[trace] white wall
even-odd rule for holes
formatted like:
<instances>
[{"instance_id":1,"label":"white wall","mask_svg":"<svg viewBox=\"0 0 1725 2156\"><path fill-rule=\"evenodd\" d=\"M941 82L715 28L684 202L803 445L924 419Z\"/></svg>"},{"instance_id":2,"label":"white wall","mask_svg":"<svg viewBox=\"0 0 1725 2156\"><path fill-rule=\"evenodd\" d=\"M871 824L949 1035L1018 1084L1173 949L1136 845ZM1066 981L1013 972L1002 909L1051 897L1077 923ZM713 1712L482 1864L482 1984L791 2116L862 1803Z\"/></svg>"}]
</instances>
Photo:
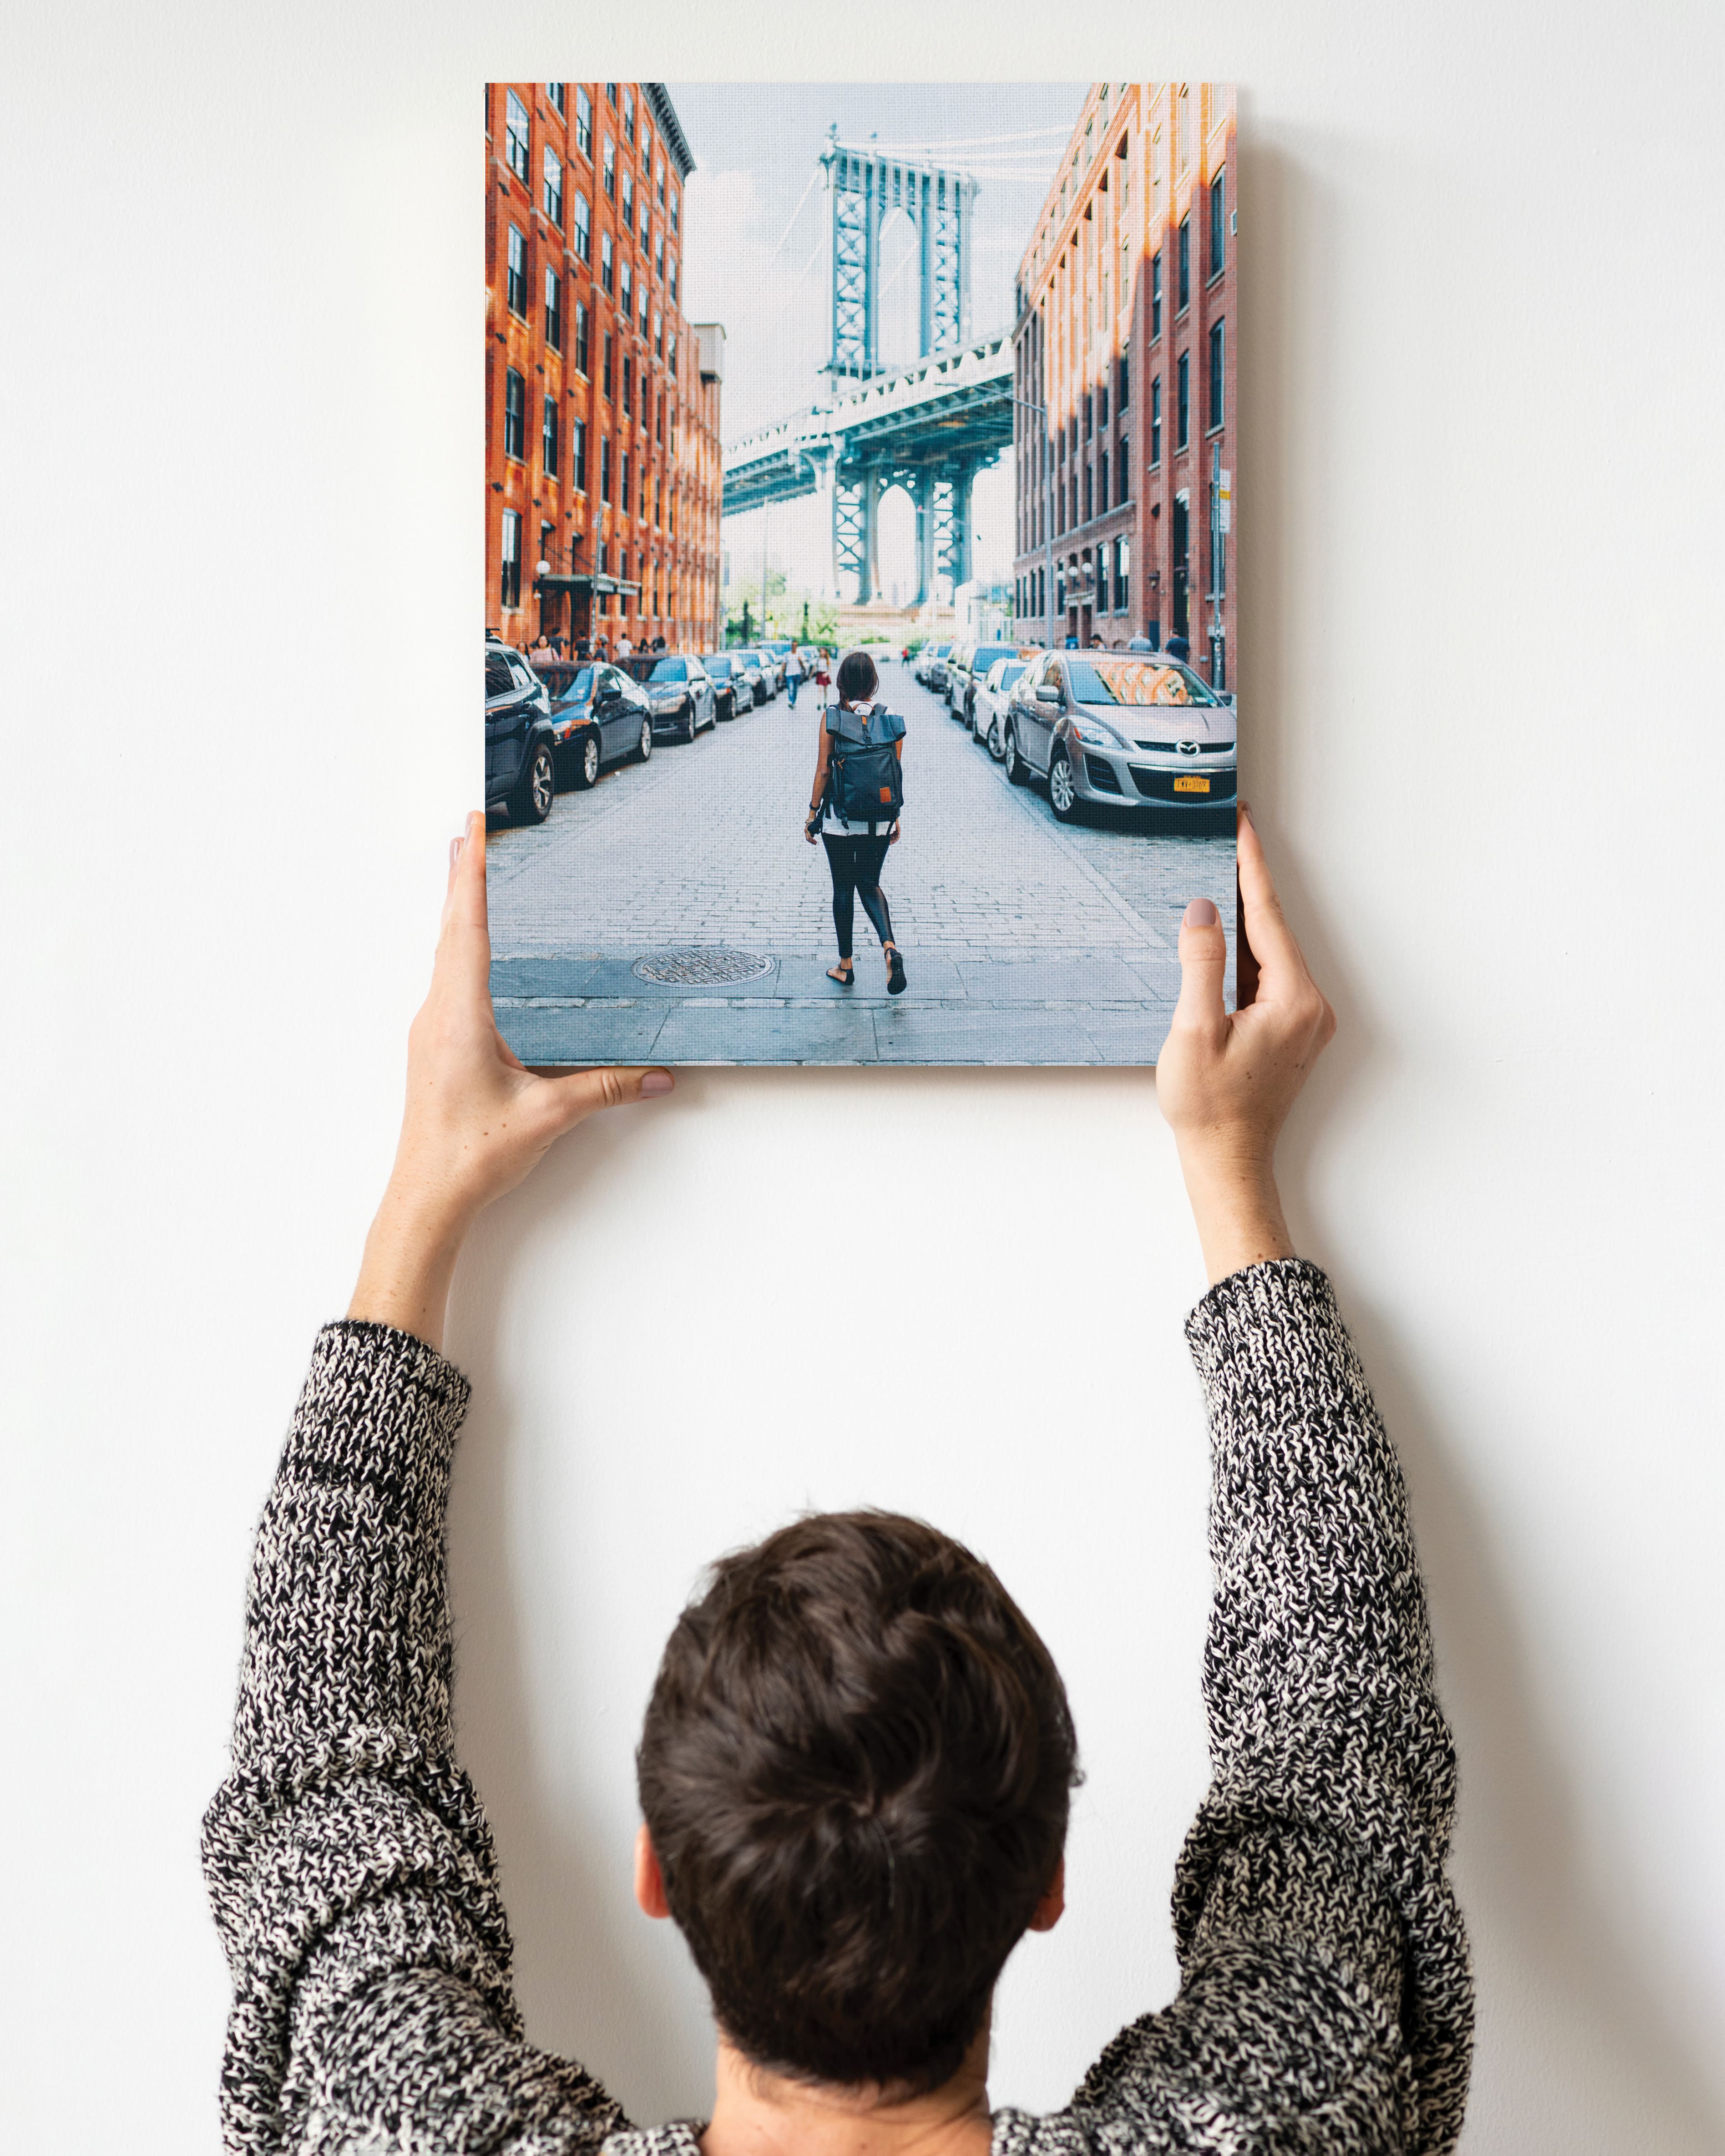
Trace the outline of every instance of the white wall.
<instances>
[{"instance_id":1,"label":"white wall","mask_svg":"<svg viewBox=\"0 0 1725 2156\"><path fill-rule=\"evenodd\" d=\"M1330 1265L1407 1461L1465 1780L1457 1870L1475 1933L1482 2012L1469 2156L1699 2155L1725 2138L1717 1371L1720 415L1718 16L1690 6L1168 4L1060 37L1060 71L1234 75L1242 87L1244 701L1248 782L1294 917L1343 1023L1286 1150L1300 1246ZM447 838L477 785L470 699L480 577L478 82L488 73L973 74L981 49L1045 67L1047 9L871 3L868 36L834 50L801 8L634 9L635 38L576 42L599 10L118 6L8 11L3 336L5 1086L4 1954L0 2130L18 2148L210 2151L224 1979L195 1866L198 1815L222 1773L247 1544L315 1324L341 1307L393 1141L404 1026L424 983ZM1169 1993L1168 1875L1204 1772L1196 1681L1204 1601L1203 1428L1179 1322L1203 1282L1170 1150L1144 1075L691 1074L670 1103L586 1132L484 1227L459 1282L451 1346L479 1381L453 1519L465 1748L496 1817L534 2032L583 2051L644 2116L702 2103L708 2043L681 1948L628 1904L631 1742L658 1643L702 1559L800 1507L866 1497L925 1511L984 1549L1045 1628L1070 1676L1087 1757L1065 1926L1023 1950L1004 1986L996 2097L1055 2102L1121 2020ZM829 1248L819 1166L835 1124L899 1151L903 1191ZM870 1373L891 1316L899 1410Z\"/></svg>"}]
</instances>

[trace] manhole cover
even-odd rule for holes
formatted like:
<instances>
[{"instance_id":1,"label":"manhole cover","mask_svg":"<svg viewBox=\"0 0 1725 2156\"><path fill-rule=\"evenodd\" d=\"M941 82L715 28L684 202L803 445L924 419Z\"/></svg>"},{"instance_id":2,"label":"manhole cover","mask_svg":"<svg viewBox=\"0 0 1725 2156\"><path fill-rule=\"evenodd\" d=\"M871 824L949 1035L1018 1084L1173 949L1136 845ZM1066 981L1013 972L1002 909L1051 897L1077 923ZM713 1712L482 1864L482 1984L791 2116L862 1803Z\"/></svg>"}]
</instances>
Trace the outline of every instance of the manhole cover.
<instances>
[{"instance_id":1,"label":"manhole cover","mask_svg":"<svg viewBox=\"0 0 1725 2156\"><path fill-rule=\"evenodd\" d=\"M710 985L734 983L755 979L772 970L772 958L723 947L687 947L653 952L636 961L632 971L643 980L663 983Z\"/></svg>"}]
</instances>

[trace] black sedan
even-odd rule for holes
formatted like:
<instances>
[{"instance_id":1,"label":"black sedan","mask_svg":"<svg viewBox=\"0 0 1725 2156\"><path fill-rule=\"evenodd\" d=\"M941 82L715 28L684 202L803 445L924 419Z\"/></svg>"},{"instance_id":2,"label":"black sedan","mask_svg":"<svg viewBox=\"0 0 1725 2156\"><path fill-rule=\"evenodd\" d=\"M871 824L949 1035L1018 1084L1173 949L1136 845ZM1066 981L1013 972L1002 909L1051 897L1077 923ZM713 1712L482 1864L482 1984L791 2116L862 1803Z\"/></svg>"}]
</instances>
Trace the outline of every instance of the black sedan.
<instances>
[{"instance_id":1,"label":"black sedan","mask_svg":"<svg viewBox=\"0 0 1725 2156\"><path fill-rule=\"evenodd\" d=\"M701 664L714 684L716 716L721 721L734 719L739 713L754 708L753 688L732 654L711 654L703 655Z\"/></svg>"},{"instance_id":2,"label":"black sedan","mask_svg":"<svg viewBox=\"0 0 1725 2156\"><path fill-rule=\"evenodd\" d=\"M548 691L524 657L501 644L488 642L485 651L485 804L488 812L501 809L516 823L542 823L550 813L556 789L554 735Z\"/></svg>"},{"instance_id":3,"label":"black sedan","mask_svg":"<svg viewBox=\"0 0 1725 2156\"><path fill-rule=\"evenodd\" d=\"M654 734L683 742L692 742L700 729L715 725L716 715L714 685L698 655L691 654L640 654L626 662L628 670L644 689L649 701Z\"/></svg>"},{"instance_id":4,"label":"black sedan","mask_svg":"<svg viewBox=\"0 0 1725 2156\"><path fill-rule=\"evenodd\" d=\"M647 690L610 664L563 661L542 662L536 668L550 691L558 780L583 789L595 784L603 767L629 760L644 762L650 757L655 733Z\"/></svg>"}]
</instances>

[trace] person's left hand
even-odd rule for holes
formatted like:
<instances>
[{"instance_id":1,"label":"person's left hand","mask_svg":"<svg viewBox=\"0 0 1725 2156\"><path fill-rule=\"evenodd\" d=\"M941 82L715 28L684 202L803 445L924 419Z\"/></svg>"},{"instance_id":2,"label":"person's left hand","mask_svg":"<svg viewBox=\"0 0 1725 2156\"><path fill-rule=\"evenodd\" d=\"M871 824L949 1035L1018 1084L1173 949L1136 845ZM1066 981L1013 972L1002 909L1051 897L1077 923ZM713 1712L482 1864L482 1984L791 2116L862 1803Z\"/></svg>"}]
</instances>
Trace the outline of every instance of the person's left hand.
<instances>
[{"instance_id":1,"label":"person's left hand","mask_svg":"<svg viewBox=\"0 0 1725 2156\"><path fill-rule=\"evenodd\" d=\"M407 1099L396 1158L386 1194L370 1234L350 1316L394 1324L439 1346L447 1288L462 1238L479 1211L525 1178L558 1137L596 1110L667 1093L675 1083L669 1070L609 1067L547 1077L527 1070L498 1033L490 1003L484 815L475 811L453 848L431 988L409 1030Z\"/></svg>"}]
</instances>

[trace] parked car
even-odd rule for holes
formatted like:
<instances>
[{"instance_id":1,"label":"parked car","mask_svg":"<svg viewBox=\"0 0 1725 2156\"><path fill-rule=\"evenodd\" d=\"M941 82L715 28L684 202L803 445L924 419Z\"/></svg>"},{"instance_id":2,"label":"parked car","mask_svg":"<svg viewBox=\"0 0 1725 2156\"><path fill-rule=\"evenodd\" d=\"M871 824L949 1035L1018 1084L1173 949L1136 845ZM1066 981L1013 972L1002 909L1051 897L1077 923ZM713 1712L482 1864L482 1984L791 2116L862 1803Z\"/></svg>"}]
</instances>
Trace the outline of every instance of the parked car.
<instances>
[{"instance_id":1,"label":"parked car","mask_svg":"<svg viewBox=\"0 0 1725 2156\"><path fill-rule=\"evenodd\" d=\"M1036 647L1001 641L963 645L948 662L948 703L953 715L971 724L976 691L992 666L1003 657L1026 660L1034 655Z\"/></svg>"},{"instance_id":2,"label":"parked car","mask_svg":"<svg viewBox=\"0 0 1725 2156\"><path fill-rule=\"evenodd\" d=\"M770 673L773 693L777 694L785 687L785 658L789 648L788 642L775 642L763 643L757 646L764 666Z\"/></svg>"},{"instance_id":3,"label":"parked car","mask_svg":"<svg viewBox=\"0 0 1725 2156\"><path fill-rule=\"evenodd\" d=\"M1051 808L1059 820L1070 821L1083 802L1199 808L1233 804L1237 789L1237 711L1189 667L1164 653L1146 655L1095 652L1045 654L1030 666L1011 693L1004 725L1005 773L1014 784L1045 778Z\"/></svg>"},{"instance_id":4,"label":"parked car","mask_svg":"<svg viewBox=\"0 0 1725 2156\"><path fill-rule=\"evenodd\" d=\"M997 762L1004 757L1004 712L1011 691L1027 670L1031 660L1015 656L998 657L989 668L986 678L976 684L971 702L970 732L978 741L984 743Z\"/></svg>"},{"instance_id":5,"label":"parked car","mask_svg":"<svg viewBox=\"0 0 1725 2156\"><path fill-rule=\"evenodd\" d=\"M549 693L526 659L513 649L488 639L485 647L485 805L488 811L500 808L516 823L542 823L549 814L556 791L556 758Z\"/></svg>"},{"instance_id":6,"label":"parked car","mask_svg":"<svg viewBox=\"0 0 1725 2156\"><path fill-rule=\"evenodd\" d=\"M923 646L913 676L919 683L940 693L944 691L946 679L945 662L952 648L949 641Z\"/></svg>"},{"instance_id":7,"label":"parked car","mask_svg":"<svg viewBox=\"0 0 1725 2156\"><path fill-rule=\"evenodd\" d=\"M594 785L603 766L632 759L645 762L650 756L654 733L647 690L611 664L541 660L533 667L550 694L558 783L583 788Z\"/></svg>"},{"instance_id":8,"label":"parked car","mask_svg":"<svg viewBox=\"0 0 1725 2156\"><path fill-rule=\"evenodd\" d=\"M753 690L732 653L702 654L701 663L714 686L716 717L720 721L733 721L740 712L753 709Z\"/></svg>"},{"instance_id":9,"label":"parked car","mask_svg":"<svg viewBox=\"0 0 1725 2156\"><path fill-rule=\"evenodd\" d=\"M715 725L716 715L713 684L698 655L691 654L640 654L624 663L648 694L654 734L678 741L692 742L700 729Z\"/></svg>"},{"instance_id":10,"label":"parked car","mask_svg":"<svg viewBox=\"0 0 1725 2156\"><path fill-rule=\"evenodd\" d=\"M963 688L968 682L970 654L975 647L970 641L954 642L945 663L945 679L940 691L948 707L949 716L962 716Z\"/></svg>"},{"instance_id":11,"label":"parked car","mask_svg":"<svg viewBox=\"0 0 1725 2156\"><path fill-rule=\"evenodd\" d=\"M755 704L763 705L775 694L773 675L757 649L734 649L730 655L742 670L750 684Z\"/></svg>"}]
</instances>

